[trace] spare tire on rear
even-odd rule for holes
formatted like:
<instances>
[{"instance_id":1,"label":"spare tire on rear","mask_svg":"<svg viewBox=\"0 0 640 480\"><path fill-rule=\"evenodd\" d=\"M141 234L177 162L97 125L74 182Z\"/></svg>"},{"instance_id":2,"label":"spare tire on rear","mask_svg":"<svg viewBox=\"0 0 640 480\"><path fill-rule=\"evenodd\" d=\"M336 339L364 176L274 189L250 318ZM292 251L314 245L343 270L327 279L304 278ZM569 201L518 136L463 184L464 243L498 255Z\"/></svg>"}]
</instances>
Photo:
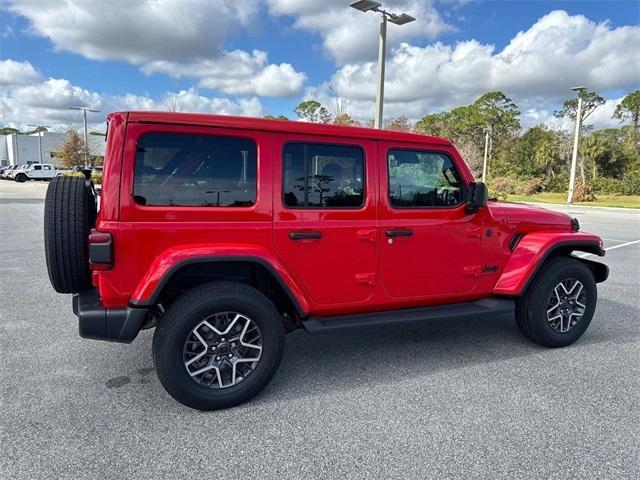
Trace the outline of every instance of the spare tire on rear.
<instances>
[{"instance_id":1,"label":"spare tire on rear","mask_svg":"<svg viewBox=\"0 0 640 480\"><path fill-rule=\"evenodd\" d=\"M52 179L48 187L45 200L44 223L45 247L46 261L50 280L53 287L58 293L76 293L91 286L91 277L89 267L88 236L96 221L96 202L91 186L84 177L72 176L63 176Z\"/></svg>"}]
</instances>

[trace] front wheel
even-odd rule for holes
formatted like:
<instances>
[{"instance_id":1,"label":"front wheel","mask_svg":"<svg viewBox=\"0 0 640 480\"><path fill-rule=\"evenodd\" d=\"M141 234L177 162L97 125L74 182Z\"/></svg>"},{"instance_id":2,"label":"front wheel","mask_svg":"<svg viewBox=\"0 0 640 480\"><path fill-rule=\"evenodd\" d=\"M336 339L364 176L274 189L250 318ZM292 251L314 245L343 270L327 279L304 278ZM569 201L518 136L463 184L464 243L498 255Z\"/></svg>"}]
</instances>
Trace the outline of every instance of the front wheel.
<instances>
[{"instance_id":1,"label":"front wheel","mask_svg":"<svg viewBox=\"0 0 640 480\"><path fill-rule=\"evenodd\" d=\"M174 399L191 408L202 410L212 410L231 407L244 402L258 394L274 375L280 363L284 348L284 327L279 314L274 305L259 291L247 285L235 282L215 282L199 286L187 292L171 304L159 322L153 338L153 357L158 376L163 386Z\"/></svg>"},{"instance_id":2,"label":"front wheel","mask_svg":"<svg viewBox=\"0 0 640 480\"><path fill-rule=\"evenodd\" d=\"M23 183L26 182L27 178L28 177L24 174L19 174L15 176L15 181L19 183Z\"/></svg>"},{"instance_id":3,"label":"front wheel","mask_svg":"<svg viewBox=\"0 0 640 480\"><path fill-rule=\"evenodd\" d=\"M543 265L542 270L533 280L533 282L522 297L516 302L516 318L518 326L525 336L534 342L543 346L555 348L567 346L578 340L588 328L594 314L597 298L596 282L590 269L578 260L568 257L559 257L550 260Z\"/></svg>"}]
</instances>

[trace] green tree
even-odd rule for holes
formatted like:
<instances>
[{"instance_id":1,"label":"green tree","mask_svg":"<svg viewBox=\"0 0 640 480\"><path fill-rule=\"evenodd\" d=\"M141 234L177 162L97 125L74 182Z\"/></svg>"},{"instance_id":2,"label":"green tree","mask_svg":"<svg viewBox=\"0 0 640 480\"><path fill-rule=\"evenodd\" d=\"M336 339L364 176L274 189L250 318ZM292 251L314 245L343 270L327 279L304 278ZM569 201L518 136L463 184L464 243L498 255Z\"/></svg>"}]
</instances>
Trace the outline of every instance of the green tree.
<instances>
[{"instance_id":1,"label":"green tree","mask_svg":"<svg viewBox=\"0 0 640 480\"><path fill-rule=\"evenodd\" d=\"M426 115L416 123L415 128L417 132L440 137L447 137L448 133L449 120L448 117L447 112L440 112Z\"/></svg>"},{"instance_id":2,"label":"green tree","mask_svg":"<svg viewBox=\"0 0 640 480\"><path fill-rule=\"evenodd\" d=\"M516 104L508 97L503 93L499 91L493 91L483 95L472 104L470 112L472 116L470 120L474 127L478 130L488 129L492 139L492 143L497 146L503 141L516 135L520 129L520 123L519 118L520 112Z\"/></svg>"},{"instance_id":3,"label":"green tree","mask_svg":"<svg viewBox=\"0 0 640 480\"><path fill-rule=\"evenodd\" d=\"M595 92L585 90L579 91L579 96L582 100L582 107L580 117L580 125L584 125L585 120L599 107L605 103L605 99ZM575 122L577 116L578 98L573 98L565 101L564 100L562 109L553 114L558 118L563 118L567 117ZM586 178L584 157L579 155L579 164L581 180L583 184L586 184Z\"/></svg>"},{"instance_id":4,"label":"green tree","mask_svg":"<svg viewBox=\"0 0 640 480\"><path fill-rule=\"evenodd\" d=\"M623 129L614 129L605 129L594 132L585 138L580 145L580 153L585 158L586 164L591 171L591 177L594 179L601 175L612 178L621 178L625 170L632 160L627 155L624 148L625 132Z\"/></svg>"},{"instance_id":5,"label":"green tree","mask_svg":"<svg viewBox=\"0 0 640 480\"><path fill-rule=\"evenodd\" d=\"M67 138L62 146L61 150L56 156L59 160L58 165L67 168L73 168L77 166L84 166L84 142L75 130L69 130Z\"/></svg>"},{"instance_id":6,"label":"green tree","mask_svg":"<svg viewBox=\"0 0 640 480\"><path fill-rule=\"evenodd\" d=\"M331 115L327 109L319 102L315 100L306 100L297 105L294 109L294 113L301 119L309 122L318 123L329 123L331 120Z\"/></svg>"},{"instance_id":7,"label":"green tree","mask_svg":"<svg viewBox=\"0 0 640 480\"><path fill-rule=\"evenodd\" d=\"M581 120L581 125L584 124L585 120L599 107L605 103L605 99L595 92L585 90L579 92L579 97L582 98ZM576 118L578 102L578 98L573 98L564 101L562 109L553 113L555 117L560 118L568 117L575 122Z\"/></svg>"},{"instance_id":8,"label":"green tree","mask_svg":"<svg viewBox=\"0 0 640 480\"><path fill-rule=\"evenodd\" d=\"M555 178L557 169L561 168L561 158L559 146L557 140L552 134L538 142L533 159L535 166L542 169L546 177L551 179Z\"/></svg>"},{"instance_id":9,"label":"green tree","mask_svg":"<svg viewBox=\"0 0 640 480\"><path fill-rule=\"evenodd\" d=\"M632 131L637 133L640 127L640 89L626 95L620 104L616 108L612 117L619 120L622 122L629 120L631 120Z\"/></svg>"},{"instance_id":10,"label":"green tree","mask_svg":"<svg viewBox=\"0 0 640 480\"><path fill-rule=\"evenodd\" d=\"M20 132L21 134L20 130L10 127L4 127L0 128L0 135L9 135L15 133L19 134Z\"/></svg>"}]
</instances>

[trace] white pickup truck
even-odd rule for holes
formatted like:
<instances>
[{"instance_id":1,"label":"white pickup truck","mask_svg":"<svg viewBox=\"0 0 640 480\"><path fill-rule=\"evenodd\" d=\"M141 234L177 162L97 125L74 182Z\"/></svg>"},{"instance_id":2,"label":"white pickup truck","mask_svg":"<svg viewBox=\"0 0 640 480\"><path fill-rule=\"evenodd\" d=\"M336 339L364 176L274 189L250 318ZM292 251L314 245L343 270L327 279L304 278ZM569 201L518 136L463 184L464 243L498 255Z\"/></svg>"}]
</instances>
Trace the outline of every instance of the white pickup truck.
<instances>
[{"instance_id":1,"label":"white pickup truck","mask_svg":"<svg viewBox=\"0 0 640 480\"><path fill-rule=\"evenodd\" d=\"M57 169L53 164L30 164L28 165L24 165L13 171L11 175L14 180L21 183L30 180L49 180L63 173Z\"/></svg>"}]
</instances>

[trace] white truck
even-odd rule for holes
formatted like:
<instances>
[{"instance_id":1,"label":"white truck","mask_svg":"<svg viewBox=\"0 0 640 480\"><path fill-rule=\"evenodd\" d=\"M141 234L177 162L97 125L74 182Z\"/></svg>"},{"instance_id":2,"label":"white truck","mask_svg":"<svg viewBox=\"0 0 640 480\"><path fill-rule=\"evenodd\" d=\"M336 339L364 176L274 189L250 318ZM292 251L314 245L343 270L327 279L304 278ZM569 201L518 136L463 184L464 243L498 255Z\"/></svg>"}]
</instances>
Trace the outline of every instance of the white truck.
<instances>
[{"instance_id":1,"label":"white truck","mask_svg":"<svg viewBox=\"0 0 640 480\"><path fill-rule=\"evenodd\" d=\"M30 180L50 180L57 176L62 174L62 172L57 170L55 166L51 164L28 164L30 165L25 165L13 171L11 175L14 180L21 183Z\"/></svg>"}]
</instances>

